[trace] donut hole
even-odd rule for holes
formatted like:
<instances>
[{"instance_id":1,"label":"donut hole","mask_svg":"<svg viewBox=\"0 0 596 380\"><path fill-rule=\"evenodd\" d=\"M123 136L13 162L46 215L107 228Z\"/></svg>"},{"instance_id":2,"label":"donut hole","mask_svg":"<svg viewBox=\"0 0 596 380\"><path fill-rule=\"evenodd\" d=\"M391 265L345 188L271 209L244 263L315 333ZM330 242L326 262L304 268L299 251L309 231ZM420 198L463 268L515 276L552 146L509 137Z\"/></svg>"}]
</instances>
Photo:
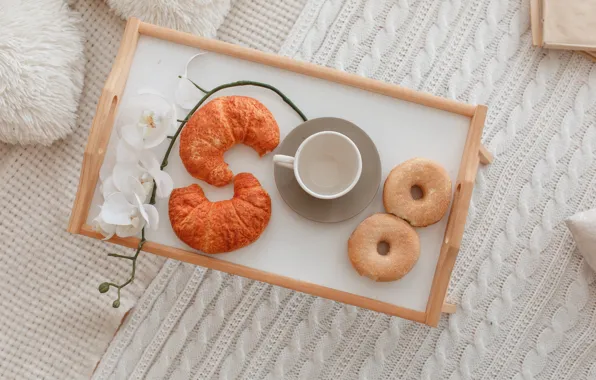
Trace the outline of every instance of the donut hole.
<instances>
[{"instance_id":1,"label":"donut hole","mask_svg":"<svg viewBox=\"0 0 596 380\"><path fill-rule=\"evenodd\" d=\"M410 189L410 191L411 195L414 200L418 200L424 197L424 193L421 187L417 185L413 185Z\"/></svg>"},{"instance_id":2,"label":"donut hole","mask_svg":"<svg viewBox=\"0 0 596 380\"><path fill-rule=\"evenodd\" d=\"M387 255L389 252L390 246L387 242L383 241L380 241L377 246L377 253L383 256Z\"/></svg>"}]
</instances>

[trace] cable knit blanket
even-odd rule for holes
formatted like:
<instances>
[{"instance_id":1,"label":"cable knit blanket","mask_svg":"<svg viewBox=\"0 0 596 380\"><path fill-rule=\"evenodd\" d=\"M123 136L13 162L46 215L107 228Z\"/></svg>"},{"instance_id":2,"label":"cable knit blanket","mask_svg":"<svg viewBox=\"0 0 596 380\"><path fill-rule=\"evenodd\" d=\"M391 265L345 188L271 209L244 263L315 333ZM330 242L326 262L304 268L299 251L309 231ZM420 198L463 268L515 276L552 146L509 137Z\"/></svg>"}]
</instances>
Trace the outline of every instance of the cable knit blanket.
<instances>
[{"instance_id":1,"label":"cable knit blanket","mask_svg":"<svg viewBox=\"0 0 596 380\"><path fill-rule=\"evenodd\" d=\"M107 253L130 254L130 250L95 240L69 234L66 229L79 178L81 162L95 108L119 45L125 22L116 16L102 0L69 1L81 16L80 26L86 35L85 54L87 59L84 89L78 111L78 128L71 136L48 147L34 146L22 147L0 143L0 281L2 292L0 303L0 379L56 379L61 380L88 379L115 334L125 312L133 306L159 271L164 261L158 256L143 254L139 260L134 282L123 291L121 308L111 308L112 295L100 295L97 288L102 281L126 279L130 272L130 263L109 259ZM247 44L258 49L278 50L304 4L302 0L295 0L279 5L263 0L237 0L220 30L220 38L233 43Z\"/></svg>"},{"instance_id":2,"label":"cable knit blanket","mask_svg":"<svg viewBox=\"0 0 596 380\"><path fill-rule=\"evenodd\" d=\"M596 378L596 291L593 274L583 262L563 221L567 215L596 206L596 65L578 53L541 50L531 46L528 0L455 0L435 1L413 0L309 0L281 50L282 54L467 102L490 105L483 141L498 156L492 165L480 168L463 243L450 284L449 301L459 304L456 314L444 317L437 329L257 282L168 260L112 343L95 374L95 379L153 378L166 379L396 379L571 379Z\"/></svg>"}]
</instances>

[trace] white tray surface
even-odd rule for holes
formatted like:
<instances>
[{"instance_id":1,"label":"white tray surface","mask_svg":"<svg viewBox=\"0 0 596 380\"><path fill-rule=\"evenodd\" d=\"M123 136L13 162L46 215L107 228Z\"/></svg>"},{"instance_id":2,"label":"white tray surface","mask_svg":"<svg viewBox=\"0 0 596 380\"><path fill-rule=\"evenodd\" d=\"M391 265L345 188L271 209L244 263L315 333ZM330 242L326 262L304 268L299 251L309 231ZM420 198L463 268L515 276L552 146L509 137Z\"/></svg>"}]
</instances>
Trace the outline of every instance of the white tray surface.
<instances>
[{"instance_id":1,"label":"white tray surface","mask_svg":"<svg viewBox=\"0 0 596 380\"><path fill-rule=\"evenodd\" d=\"M218 259L340 290L420 311L425 310L446 225L447 216L433 226L417 229L421 243L420 259L411 272L398 282L377 283L358 275L349 262L347 255L347 241L354 228L366 217L382 210L382 185L373 203L360 214L344 223L324 224L306 220L288 208L277 192L273 176L272 153L260 159L251 148L239 145L227 152L225 158L235 174L244 171L253 173L272 197L272 211L271 222L258 241L247 247L230 253L211 256ZM449 173L454 185L457 176L470 118L283 70L213 53L209 53L193 60L189 68L189 77L202 86L209 89L224 83L240 80L261 81L275 86L283 92L310 118L333 116L347 119L364 129L376 143L383 165L383 181L394 166L412 157L425 157L441 163ZM139 91L148 88L159 91L173 102L178 79L188 59L201 50L141 35L123 96L122 105ZM283 139L302 120L277 95L265 89L250 87L239 87L220 91L217 95L243 95L255 97L267 106L275 116ZM193 183L200 184L211 201L229 199L233 193L232 185L222 188L216 188L190 177L182 165L176 144L169 159L167 170L174 180L175 187L183 187ZM156 203L161 218L158 231L147 231L148 240L174 247L192 250L175 236L168 219L168 203L166 198ZM98 184L91 207L88 223L96 216L103 201ZM108 154L113 154L118 135L115 127L108 148ZM166 140L154 150L161 160L170 140ZM178 118L183 119L187 113L179 108Z\"/></svg>"}]
</instances>

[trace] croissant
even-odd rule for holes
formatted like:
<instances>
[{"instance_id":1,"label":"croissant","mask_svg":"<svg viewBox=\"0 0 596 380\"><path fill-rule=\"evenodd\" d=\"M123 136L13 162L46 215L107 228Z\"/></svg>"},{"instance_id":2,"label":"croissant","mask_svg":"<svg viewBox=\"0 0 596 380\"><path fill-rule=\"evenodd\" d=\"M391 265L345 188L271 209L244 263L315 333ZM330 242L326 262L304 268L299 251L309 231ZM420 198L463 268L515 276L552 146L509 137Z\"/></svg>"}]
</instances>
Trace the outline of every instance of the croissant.
<instances>
[{"instance_id":1,"label":"croissant","mask_svg":"<svg viewBox=\"0 0 596 380\"><path fill-rule=\"evenodd\" d=\"M266 190L262 188L258 180L251 173L240 173L234 177L234 195L232 199L216 202L209 201L205 196L201 187L196 184L173 190L169 200L169 217L174 231L180 239L191 247L210 254L229 252L248 245L257 240L268 224L271 214L271 200Z\"/></svg>"},{"instance_id":2,"label":"croissant","mask_svg":"<svg viewBox=\"0 0 596 380\"><path fill-rule=\"evenodd\" d=\"M180 156L185 167L192 176L215 186L223 186L231 182L233 174L224 160L224 152L231 148L234 144L243 143L251 147L261 156L275 149L279 143L280 134L278 125L270 111L261 103L253 98L241 96L227 96L217 98L211 101L194 113L182 131L180 139Z\"/></svg>"}]
</instances>

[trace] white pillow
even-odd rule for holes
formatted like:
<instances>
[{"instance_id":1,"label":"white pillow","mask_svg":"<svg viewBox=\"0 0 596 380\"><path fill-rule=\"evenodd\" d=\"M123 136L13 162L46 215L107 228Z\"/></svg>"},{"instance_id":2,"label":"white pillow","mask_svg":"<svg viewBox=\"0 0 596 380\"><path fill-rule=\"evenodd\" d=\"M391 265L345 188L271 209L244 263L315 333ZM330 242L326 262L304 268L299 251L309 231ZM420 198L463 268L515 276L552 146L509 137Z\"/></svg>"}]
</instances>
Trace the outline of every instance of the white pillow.
<instances>
[{"instance_id":1,"label":"white pillow","mask_svg":"<svg viewBox=\"0 0 596 380\"><path fill-rule=\"evenodd\" d=\"M215 37L218 28L224 20L231 7L231 0L107 0L108 5L122 18L136 17L143 21L177 30L212 38Z\"/></svg>"},{"instance_id":2,"label":"white pillow","mask_svg":"<svg viewBox=\"0 0 596 380\"><path fill-rule=\"evenodd\" d=\"M596 208L590 210L584 211L576 214L567 219L566 223L574 238L578 249L592 269L596 271Z\"/></svg>"},{"instance_id":3,"label":"white pillow","mask_svg":"<svg viewBox=\"0 0 596 380\"><path fill-rule=\"evenodd\" d=\"M73 131L77 124L77 114L78 104L83 85L85 63L83 33L79 30L79 15L70 10L63 0L0 0L0 141L11 143L28 144L37 143L47 145Z\"/></svg>"}]
</instances>

